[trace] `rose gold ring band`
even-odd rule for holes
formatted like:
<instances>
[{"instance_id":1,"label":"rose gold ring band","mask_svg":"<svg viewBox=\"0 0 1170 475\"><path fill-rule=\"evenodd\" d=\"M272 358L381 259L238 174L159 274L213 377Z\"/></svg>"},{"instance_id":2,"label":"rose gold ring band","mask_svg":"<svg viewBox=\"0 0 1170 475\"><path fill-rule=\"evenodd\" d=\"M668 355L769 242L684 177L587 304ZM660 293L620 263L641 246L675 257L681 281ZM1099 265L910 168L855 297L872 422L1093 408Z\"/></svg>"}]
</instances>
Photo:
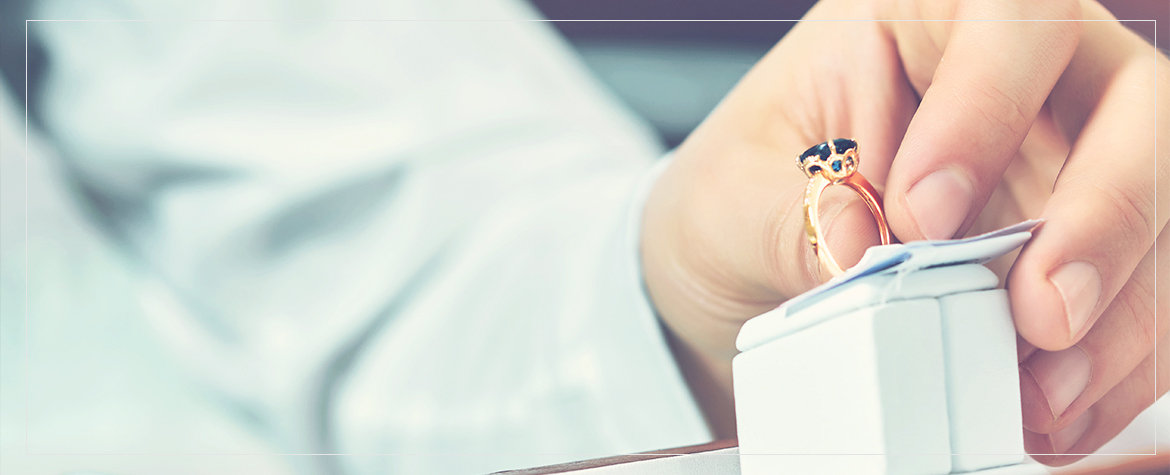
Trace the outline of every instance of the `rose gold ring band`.
<instances>
[{"instance_id":1,"label":"rose gold ring band","mask_svg":"<svg viewBox=\"0 0 1170 475\"><path fill-rule=\"evenodd\" d=\"M818 174L811 179L806 190L806 197L804 205L806 232L810 243L819 260L830 272L834 277L845 272L832 256L827 247L819 220L819 200L824 190L833 183ZM888 225L885 218L880 196L874 187L859 173L854 173L838 184L848 187L857 193L867 205L876 222L882 244L890 244L890 239Z\"/></svg>"},{"instance_id":2,"label":"rose gold ring band","mask_svg":"<svg viewBox=\"0 0 1170 475\"><path fill-rule=\"evenodd\" d=\"M847 186L861 197L874 217L883 246L891 242L888 226L884 213L880 195L872 185L857 171L859 160L857 142L852 139L834 139L811 147L798 157L797 165L810 179L806 191L804 204L806 231L810 243L820 262L835 276L845 272L827 249L819 220L819 202L822 194L827 187L836 184Z\"/></svg>"}]
</instances>

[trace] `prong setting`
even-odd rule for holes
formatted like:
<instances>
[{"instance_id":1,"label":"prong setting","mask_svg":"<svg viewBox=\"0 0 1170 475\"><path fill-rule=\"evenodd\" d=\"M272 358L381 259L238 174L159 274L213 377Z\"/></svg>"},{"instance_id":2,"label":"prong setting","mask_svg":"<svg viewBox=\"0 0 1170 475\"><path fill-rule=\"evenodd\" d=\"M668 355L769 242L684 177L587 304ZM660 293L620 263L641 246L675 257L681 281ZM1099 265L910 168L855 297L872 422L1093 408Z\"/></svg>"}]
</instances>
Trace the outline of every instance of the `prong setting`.
<instances>
[{"instance_id":1,"label":"prong setting","mask_svg":"<svg viewBox=\"0 0 1170 475\"><path fill-rule=\"evenodd\" d=\"M820 143L810 148L798 156L797 166L810 178L817 175L822 176L834 184L840 183L855 172L859 163L857 142L852 139L839 138Z\"/></svg>"}]
</instances>

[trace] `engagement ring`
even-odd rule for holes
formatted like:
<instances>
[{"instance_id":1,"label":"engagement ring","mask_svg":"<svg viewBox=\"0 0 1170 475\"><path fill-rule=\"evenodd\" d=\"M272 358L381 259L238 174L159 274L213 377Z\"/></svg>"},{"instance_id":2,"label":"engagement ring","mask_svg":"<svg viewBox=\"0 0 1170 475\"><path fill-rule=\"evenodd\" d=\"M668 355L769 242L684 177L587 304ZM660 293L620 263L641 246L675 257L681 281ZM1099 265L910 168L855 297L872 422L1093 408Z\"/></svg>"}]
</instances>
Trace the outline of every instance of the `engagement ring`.
<instances>
[{"instance_id":1,"label":"engagement ring","mask_svg":"<svg viewBox=\"0 0 1170 475\"><path fill-rule=\"evenodd\" d=\"M890 243L888 225L884 215L880 196L874 188L861 174L856 171L859 163L857 142L851 139L838 138L811 147L798 157L798 165L810 179L806 192L804 207L807 236L820 262L824 264L834 276L842 274L844 270L839 266L824 244L824 238L819 221L819 201L822 193L829 185L845 185L857 193L868 206L875 219L883 246Z\"/></svg>"}]
</instances>

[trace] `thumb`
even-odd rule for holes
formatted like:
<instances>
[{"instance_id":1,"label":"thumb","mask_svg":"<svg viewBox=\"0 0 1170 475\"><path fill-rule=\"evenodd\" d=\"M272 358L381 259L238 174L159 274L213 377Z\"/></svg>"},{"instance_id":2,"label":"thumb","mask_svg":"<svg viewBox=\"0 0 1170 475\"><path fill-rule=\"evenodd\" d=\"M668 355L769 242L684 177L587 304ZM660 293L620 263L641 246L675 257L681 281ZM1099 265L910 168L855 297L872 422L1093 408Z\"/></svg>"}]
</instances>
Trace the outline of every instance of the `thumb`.
<instances>
[{"instance_id":1,"label":"thumb","mask_svg":"<svg viewBox=\"0 0 1170 475\"><path fill-rule=\"evenodd\" d=\"M755 157L750 154L693 153L684 146L654 187L645 207L641 248L644 277L649 296L666 324L681 338L703 352L728 359L735 354L733 340L743 322L831 278L831 274L820 263L809 242L806 231L804 202L808 180L792 160L779 160L774 152ZM856 263L867 248L880 242L875 221L864 201L848 187L830 185L821 196L818 213L825 241L821 246L846 268Z\"/></svg>"},{"instance_id":2,"label":"thumb","mask_svg":"<svg viewBox=\"0 0 1170 475\"><path fill-rule=\"evenodd\" d=\"M713 126L699 128L676 152L674 160L656 182L644 207L641 238L641 258L645 288L665 327L667 340L684 376L718 436L731 437L735 435L731 369L732 358L736 355L735 338L744 322L827 280L830 273L816 259L805 230L805 193L809 181L792 160L782 160L775 147L736 146L734 141L706 140ZM829 186L821 196L818 213L824 232L823 248L833 254L841 266L855 265L867 247L879 242L877 227L864 201L845 186Z\"/></svg>"},{"instance_id":3,"label":"thumb","mask_svg":"<svg viewBox=\"0 0 1170 475\"><path fill-rule=\"evenodd\" d=\"M775 253L779 262L776 270L770 277L774 287L787 299L804 292L826 281L833 276L829 268L818 254L829 254L842 269L847 269L858 263L867 248L881 244L876 219L860 196L845 186L828 186L819 198L817 205L812 208L819 217L819 226L824 240L814 249L808 235L808 220L806 204L812 197L807 196L805 187L799 187L790 209L786 211L776 234L790 243L781 242Z\"/></svg>"},{"instance_id":4,"label":"thumb","mask_svg":"<svg viewBox=\"0 0 1170 475\"><path fill-rule=\"evenodd\" d=\"M819 214L825 242L818 246L819 253L831 255L841 269L848 269L858 262L869 247L881 244L876 218L861 197L845 186L833 186L826 189L821 198ZM814 253L810 244L805 256L819 272L818 278L812 284L820 284L832 277L822 259ZM801 219L803 224L808 219Z\"/></svg>"}]
</instances>

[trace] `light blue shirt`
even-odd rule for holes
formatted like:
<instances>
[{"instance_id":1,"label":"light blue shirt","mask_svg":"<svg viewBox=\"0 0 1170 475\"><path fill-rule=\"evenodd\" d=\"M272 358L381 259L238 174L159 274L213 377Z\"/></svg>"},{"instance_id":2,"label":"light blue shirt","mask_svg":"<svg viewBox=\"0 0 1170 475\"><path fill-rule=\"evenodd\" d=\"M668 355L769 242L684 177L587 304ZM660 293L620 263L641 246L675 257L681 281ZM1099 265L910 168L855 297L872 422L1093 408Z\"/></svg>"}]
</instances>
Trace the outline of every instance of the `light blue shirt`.
<instances>
[{"instance_id":1,"label":"light blue shirt","mask_svg":"<svg viewBox=\"0 0 1170 475\"><path fill-rule=\"evenodd\" d=\"M663 152L645 125L626 112L583 68L564 42L524 4L509 1L313 2L243 6L227 0L167 6L129 0L88 7L89 19L246 18L458 18L475 21L309 22L31 22L29 32L44 41L51 61L41 104L47 136L46 151L78 186L86 216L108 236L108 272L125 274L125 281L85 282L96 293L128 294L168 359L213 404L192 403L193 411L224 412L260 442L236 446L181 425L165 427L166 434L125 432L120 443L98 437L62 448L52 429L34 428L37 451L171 452L351 453L372 455L288 459L305 473L474 473L701 443L711 436L675 364L641 282L637 247L641 204L655 174L652 164ZM82 312L104 319L101 303L44 316L38 299L78 300L61 289L43 294L30 279L30 326ZM53 337L29 340L29 349L65 366L104 355L42 350L62 343ZM43 18L77 18L77 2L48 1ZM60 430L107 423L74 409ZM38 414L64 410L34 396L52 384L29 385Z\"/></svg>"}]
</instances>

